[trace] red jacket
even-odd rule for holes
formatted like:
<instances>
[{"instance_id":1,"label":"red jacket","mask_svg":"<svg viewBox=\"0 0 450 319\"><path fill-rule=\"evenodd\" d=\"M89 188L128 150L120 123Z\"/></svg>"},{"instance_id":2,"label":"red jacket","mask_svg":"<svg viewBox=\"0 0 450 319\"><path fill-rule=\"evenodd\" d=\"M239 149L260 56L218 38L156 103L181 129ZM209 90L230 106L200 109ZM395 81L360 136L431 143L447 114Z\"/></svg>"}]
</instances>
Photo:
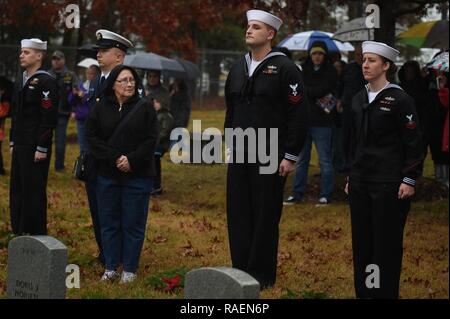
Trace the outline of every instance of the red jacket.
<instances>
[{"instance_id":1,"label":"red jacket","mask_svg":"<svg viewBox=\"0 0 450 319\"><path fill-rule=\"evenodd\" d=\"M449 152L449 114L447 111L447 116L444 127L442 145L442 151L445 152ZM439 97L441 102L444 107L448 108L449 106L449 89L447 88L443 88L439 90Z\"/></svg>"}]
</instances>

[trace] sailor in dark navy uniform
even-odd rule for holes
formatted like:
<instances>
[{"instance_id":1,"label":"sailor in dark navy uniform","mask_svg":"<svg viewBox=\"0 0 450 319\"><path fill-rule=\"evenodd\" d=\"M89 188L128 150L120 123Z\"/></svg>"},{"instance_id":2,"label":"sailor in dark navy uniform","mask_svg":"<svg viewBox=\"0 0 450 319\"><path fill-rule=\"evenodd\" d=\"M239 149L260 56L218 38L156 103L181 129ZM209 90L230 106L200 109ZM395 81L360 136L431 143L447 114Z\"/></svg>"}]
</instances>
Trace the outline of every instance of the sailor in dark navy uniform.
<instances>
[{"instance_id":1,"label":"sailor in dark navy uniform","mask_svg":"<svg viewBox=\"0 0 450 319\"><path fill-rule=\"evenodd\" d=\"M293 171L306 136L307 126L307 115L301 71L291 60L282 53L271 49L271 42L282 22L279 18L260 10L251 10L247 13L248 21L246 40L252 52L236 62L231 68L226 84L225 92L227 109L225 123L225 129L260 129L278 129L278 153L274 155L277 161L274 174L262 174L260 169L262 165L260 159L255 163L250 161L251 145L242 148L238 145L232 147L233 156L242 151L247 158L244 163L230 162L228 166L227 185L227 212L230 249L233 267L243 270L257 279L263 289L275 284L279 233L279 223L281 216L284 184L288 173ZM266 146L269 142L270 134L266 131Z\"/></svg>"},{"instance_id":2,"label":"sailor in dark navy uniform","mask_svg":"<svg viewBox=\"0 0 450 319\"><path fill-rule=\"evenodd\" d=\"M363 76L370 83L353 98L351 109L352 120L350 154L351 166L349 180L345 190L348 194L351 214L355 290L357 298L398 298L403 250L403 233L407 217L411 204L411 198L415 192L416 179L421 175L421 166L423 161L422 140L414 100L398 86L388 81L387 74L395 72L394 62L399 52L383 43L368 41L363 43Z\"/></svg>"},{"instance_id":3,"label":"sailor in dark navy uniform","mask_svg":"<svg viewBox=\"0 0 450 319\"><path fill-rule=\"evenodd\" d=\"M91 111L103 97L103 92L107 85L107 80L110 73L117 65L123 64L127 49L132 48L133 46L132 42L120 35L110 31L101 29L101 30L96 31L97 42L95 47L98 51L97 54L97 58L101 72L102 73L90 82L88 102ZM98 213L96 189L97 185L96 181L90 181L85 183L89 206L93 224L95 236L99 251L98 261L104 265L104 259L102 251L102 245L100 225ZM140 91L142 97L144 93L143 88Z\"/></svg>"},{"instance_id":4,"label":"sailor in dark navy uniform","mask_svg":"<svg viewBox=\"0 0 450 319\"><path fill-rule=\"evenodd\" d=\"M93 49L97 49L97 58L101 72L91 83L89 90L89 102L92 109L102 96L103 91L106 86L106 81L111 71L115 66L123 64L126 53L128 49L133 47L132 42L119 34L106 30L101 29L96 31L97 42Z\"/></svg>"},{"instance_id":5,"label":"sailor in dark navy uniform","mask_svg":"<svg viewBox=\"0 0 450 319\"><path fill-rule=\"evenodd\" d=\"M56 126L58 106L58 89L56 81L49 73L41 69L48 43L37 39L23 39L21 43L20 65L25 69L22 80L17 87L12 104L12 122L10 142L12 154L12 162L10 192L11 226L14 234L47 235L47 200L46 189L51 153L53 130Z\"/></svg>"}]
</instances>

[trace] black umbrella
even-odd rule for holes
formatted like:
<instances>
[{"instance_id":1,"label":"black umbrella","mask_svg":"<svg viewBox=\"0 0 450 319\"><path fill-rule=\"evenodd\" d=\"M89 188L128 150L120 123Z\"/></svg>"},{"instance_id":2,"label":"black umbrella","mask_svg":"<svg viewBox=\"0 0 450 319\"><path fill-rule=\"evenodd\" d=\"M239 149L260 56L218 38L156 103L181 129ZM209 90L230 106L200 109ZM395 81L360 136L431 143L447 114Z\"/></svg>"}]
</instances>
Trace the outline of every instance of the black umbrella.
<instances>
[{"instance_id":1,"label":"black umbrella","mask_svg":"<svg viewBox=\"0 0 450 319\"><path fill-rule=\"evenodd\" d=\"M197 65L194 63L193 62L177 58L176 61L181 64L181 65L185 71L183 78L191 80L195 80L196 78L200 77L201 73L201 72Z\"/></svg>"},{"instance_id":2,"label":"black umbrella","mask_svg":"<svg viewBox=\"0 0 450 319\"><path fill-rule=\"evenodd\" d=\"M162 74L169 77L180 78L182 79L193 80L200 77L201 73L197 65L192 62L178 58L172 59L152 53L136 53L138 54L127 55L125 58L124 64L138 69L151 70L156 70L161 71Z\"/></svg>"},{"instance_id":3,"label":"black umbrella","mask_svg":"<svg viewBox=\"0 0 450 319\"><path fill-rule=\"evenodd\" d=\"M93 44L86 44L82 46L77 48L78 53L88 58L98 59L97 58L97 49L93 48L96 46Z\"/></svg>"},{"instance_id":4,"label":"black umbrella","mask_svg":"<svg viewBox=\"0 0 450 319\"><path fill-rule=\"evenodd\" d=\"M169 73L174 75L182 75L186 72L181 65L175 60L171 59L152 53L138 53L136 54L128 55L125 57L124 64L125 65L140 69L151 70L157 70L165 73Z\"/></svg>"}]
</instances>

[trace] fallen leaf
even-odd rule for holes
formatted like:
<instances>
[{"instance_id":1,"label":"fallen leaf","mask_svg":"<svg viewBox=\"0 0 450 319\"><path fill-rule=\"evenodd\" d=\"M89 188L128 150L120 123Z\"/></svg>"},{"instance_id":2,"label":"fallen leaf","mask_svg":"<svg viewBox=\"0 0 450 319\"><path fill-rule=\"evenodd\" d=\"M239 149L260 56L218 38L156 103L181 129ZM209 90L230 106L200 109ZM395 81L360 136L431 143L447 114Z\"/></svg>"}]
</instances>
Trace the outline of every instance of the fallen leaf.
<instances>
[{"instance_id":1,"label":"fallen leaf","mask_svg":"<svg viewBox=\"0 0 450 319\"><path fill-rule=\"evenodd\" d=\"M152 241L153 243L158 244L167 242L168 240L167 238L161 235L159 235L155 237Z\"/></svg>"},{"instance_id":2,"label":"fallen leaf","mask_svg":"<svg viewBox=\"0 0 450 319\"><path fill-rule=\"evenodd\" d=\"M283 265L289 260L290 260L292 256L290 252L280 252L279 254L278 252L277 267L281 267Z\"/></svg>"},{"instance_id":3,"label":"fallen leaf","mask_svg":"<svg viewBox=\"0 0 450 319\"><path fill-rule=\"evenodd\" d=\"M155 212L159 212L161 211L161 207L159 203L159 200L155 199L153 199L152 204L151 211Z\"/></svg>"}]
</instances>

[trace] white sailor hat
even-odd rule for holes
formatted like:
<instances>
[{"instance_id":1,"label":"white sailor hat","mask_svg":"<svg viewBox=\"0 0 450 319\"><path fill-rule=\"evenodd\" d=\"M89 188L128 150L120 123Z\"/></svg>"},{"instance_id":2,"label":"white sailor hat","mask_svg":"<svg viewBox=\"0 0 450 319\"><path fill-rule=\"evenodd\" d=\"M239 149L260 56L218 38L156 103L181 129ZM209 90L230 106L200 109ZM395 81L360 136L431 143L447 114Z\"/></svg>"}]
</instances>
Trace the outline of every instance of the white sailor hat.
<instances>
[{"instance_id":1,"label":"white sailor hat","mask_svg":"<svg viewBox=\"0 0 450 319\"><path fill-rule=\"evenodd\" d=\"M272 27L276 30L278 31L281 26L283 22L282 20L274 15L264 11L260 10L250 10L248 11L247 12L247 17L248 21L254 20L262 22Z\"/></svg>"},{"instance_id":2,"label":"white sailor hat","mask_svg":"<svg viewBox=\"0 0 450 319\"><path fill-rule=\"evenodd\" d=\"M43 41L37 38L34 38L30 39L25 39L21 40L21 48L28 48L46 51L47 49L47 41Z\"/></svg>"},{"instance_id":3,"label":"white sailor hat","mask_svg":"<svg viewBox=\"0 0 450 319\"><path fill-rule=\"evenodd\" d=\"M374 53L384 57L394 62L398 56L399 55L399 51L389 46L384 43L372 41L364 41L362 44L362 50L363 54L366 53Z\"/></svg>"},{"instance_id":4,"label":"white sailor hat","mask_svg":"<svg viewBox=\"0 0 450 319\"><path fill-rule=\"evenodd\" d=\"M128 48L134 47L131 41L120 35L110 31L102 29L96 31L97 42L94 48L99 49L106 49L114 47L118 48L126 52Z\"/></svg>"}]
</instances>

